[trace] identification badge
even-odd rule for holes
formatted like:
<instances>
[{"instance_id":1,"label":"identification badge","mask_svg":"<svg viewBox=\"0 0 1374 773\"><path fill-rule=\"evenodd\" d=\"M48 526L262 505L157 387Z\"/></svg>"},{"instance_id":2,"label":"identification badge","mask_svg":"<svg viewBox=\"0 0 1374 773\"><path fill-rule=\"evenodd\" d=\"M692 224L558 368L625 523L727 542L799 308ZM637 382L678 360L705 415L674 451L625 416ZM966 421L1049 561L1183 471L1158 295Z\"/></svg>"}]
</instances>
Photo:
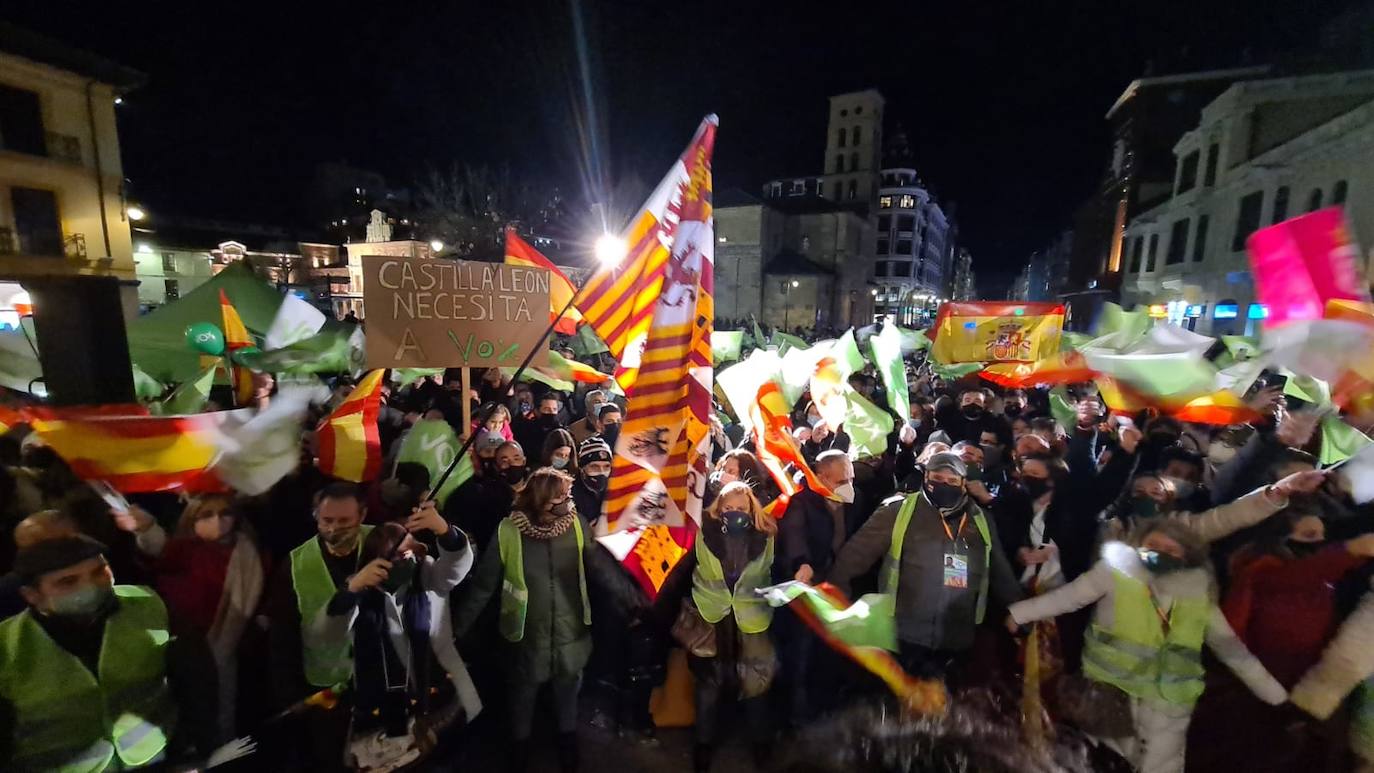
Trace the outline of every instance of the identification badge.
<instances>
[{"instance_id":1,"label":"identification badge","mask_svg":"<svg viewBox=\"0 0 1374 773\"><path fill-rule=\"evenodd\" d=\"M968 585L968 557L962 554L944 553L943 574L945 587L966 589Z\"/></svg>"}]
</instances>

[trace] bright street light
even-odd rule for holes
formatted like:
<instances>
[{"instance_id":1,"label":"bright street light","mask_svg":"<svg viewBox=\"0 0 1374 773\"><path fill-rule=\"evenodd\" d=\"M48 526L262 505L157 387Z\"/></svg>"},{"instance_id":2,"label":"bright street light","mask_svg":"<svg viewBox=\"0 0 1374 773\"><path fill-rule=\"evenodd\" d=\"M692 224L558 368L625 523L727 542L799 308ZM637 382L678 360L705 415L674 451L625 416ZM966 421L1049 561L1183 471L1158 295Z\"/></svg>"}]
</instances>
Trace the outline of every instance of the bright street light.
<instances>
[{"instance_id":1,"label":"bright street light","mask_svg":"<svg viewBox=\"0 0 1374 773\"><path fill-rule=\"evenodd\" d=\"M129 220L136 222L143 220L146 215L145 211L136 205L129 205L126 210L126 214Z\"/></svg>"},{"instance_id":2,"label":"bright street light","mask_svg":"<svg viewBox=\"0 0 1374 773\"><path fill-rule=\"evenodd\" d=\"M145 243L141 243L138 247L137 250L139 253L148 254L153 252L153 248L149 244Z\"/></svg>"},{"instance_id":3,"label":"bright street light","mask_svg":"<svg viewBox=\"0 0 1374 773\"><path fill-rule=\"evenodd\" d=\"M443 250L444 244L441 240L435 239L430 241L430 246L433 252L439 252Z\"/></svg>"},{"instance_id":4,"label":"bright street light","mask_svg":"<svg viewBox=\"0 0 1374 773\"><path fill-rule=\"evenodd\" d=\"M597 260L604 266L609 267L617 265L625 258L628 249L624 240L610 233L606 233L598 237L594 245L594 252Z\"/></svg>"},{"instance_id":5,"label":"bright street light","mask_svg":"<svg viewBox=\"0 0 1374 773\"><path fill-rule=\"evenodd\" d=\"M797 280L792 280L791 285L794 288L799 287L799 281Z\"/></svg>"}]
</instances>

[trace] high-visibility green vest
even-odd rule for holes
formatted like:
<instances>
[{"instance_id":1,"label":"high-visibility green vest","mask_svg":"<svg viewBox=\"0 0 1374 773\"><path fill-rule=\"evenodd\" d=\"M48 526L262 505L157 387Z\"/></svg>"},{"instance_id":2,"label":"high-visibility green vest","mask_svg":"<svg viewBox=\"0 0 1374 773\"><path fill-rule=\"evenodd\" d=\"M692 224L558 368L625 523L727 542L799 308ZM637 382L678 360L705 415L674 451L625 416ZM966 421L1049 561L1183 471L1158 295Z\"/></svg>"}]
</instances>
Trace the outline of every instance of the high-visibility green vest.
<instances>
[{"instance_id":1,"label":"high-visibility green vest","mask_svg":"<svg viewBox=\"0 0 1374 773\"><path fill-rule=\"evenodd\" d=\"M755 634L768 630L774 609L754 590L771 584L771 572L774 556L774 537L768 537L763 552L747 565L736 582L733 592L726 586L722 564L705 544L705 539L697 535L695 549L697 563L693 574L692 597L703 619L712 625L733 613L740 631L747 634Z\"/></svg>"},{"instance_id":2,"label":"high-visibility green vest","mask_svg":"<svg viewBox=\"0 0 1374 773\"><path fill-rule=\"evenodd\" d=\"M1192 706L1204 690L1204 673L1200 654L1210 613L1210 602L1204 597L1175 599L1169 612L1167 633L1156 609L1147 583L1114 569L1113 623L1110 631L1094 624L1087 633L1083 655L1083 674L1089 678L1112 685L1137 698L1157 700L1183 706Z\"/></svg>"},{"instance_id":3,"label":"high-visibility green vest","mask_svg":"<svg viewBox=\"0 0 1374 773\"><path fill-rule=\"evenodd\" d=\"M120 604L105 624L96 675L80 659L57 644L35 620L31 609L0 624L0 698L14 706L15 723L12 729L13 770L87 773L143 767L159 759L175 726L176 708L170 697L166 679L165 651L170 638L166 609L161 599L148 587L118 585L113 588Z\"/></svg>"},{"instance_id":4,"label":"high-visibility green vest","mask_svg":"<svg viewBox=\"0 0 1374 773\"><path fill-rule=\"evenodd\" d=\"M888 553L884 560L880 575L880 592L896 595L899 583L900 566L903 543L918 502L922 495L918 493L907 497L900 508L893 530ZM972 519L984 545L984 571L978 591L976 622L981 623L984 617L991 571L991 553L992 541L989 527L982 511L975 505L969 505L972 509Z\"/></svg>"},{"instance_id":5,"label":"high-visibility green vest","mask_svg":"<svg viewBox=\"0 0 1374 773\"><path fill-rule=\"evenodd\" d=\"M498 548L503 568L503 580L499 618L499 628L502 635L507 641L516 642L523 640L528 604L528 589L524 572L522 536L514 523L508 518L501 521L497 528ZM580 518L574 515L572 522L578 549L578 572L584 625L591 626L591 610L587 589L584 554L586 540Z\"/></svg>"},{"instance_id":6,"label":"high-visibility green vest","mask_svg":"<svg viewBox=\"0 0 1374 773\"><path fill-rule=\"evenodd\" d=\"M352 646L350 637L344 637L337 641L328 641L313 630L309 622L325 612L325 608L338 590L325 562L318 538L312 538L290 552L291 577L301 619L304 670L307 683L317 687L333 687L347 682L352 676ZM373 526L363 525L355 553L355 568L361 557L362 543Z\"/></svg>"}]
</instances>

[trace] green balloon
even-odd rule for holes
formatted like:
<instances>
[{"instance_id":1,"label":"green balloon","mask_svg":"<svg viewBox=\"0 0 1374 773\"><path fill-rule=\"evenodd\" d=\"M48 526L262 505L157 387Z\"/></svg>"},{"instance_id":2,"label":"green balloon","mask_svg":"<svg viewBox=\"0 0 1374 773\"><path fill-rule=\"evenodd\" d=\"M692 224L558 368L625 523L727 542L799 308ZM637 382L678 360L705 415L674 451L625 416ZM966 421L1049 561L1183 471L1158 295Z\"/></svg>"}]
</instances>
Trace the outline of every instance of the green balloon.
<instances>
[{"instance_id":1,"label":"green balloon","mask_svg":"<svg viewBox=\"0 0 1374 773\"><path fill-rule=\"evenodd\" d=\"M220 356L224 350L224 338L222 332L215 324L207 322L200 322L188 326L185 333L188 345L195 350L204 354L212 356Z\"/></svg>"}]
</instances>

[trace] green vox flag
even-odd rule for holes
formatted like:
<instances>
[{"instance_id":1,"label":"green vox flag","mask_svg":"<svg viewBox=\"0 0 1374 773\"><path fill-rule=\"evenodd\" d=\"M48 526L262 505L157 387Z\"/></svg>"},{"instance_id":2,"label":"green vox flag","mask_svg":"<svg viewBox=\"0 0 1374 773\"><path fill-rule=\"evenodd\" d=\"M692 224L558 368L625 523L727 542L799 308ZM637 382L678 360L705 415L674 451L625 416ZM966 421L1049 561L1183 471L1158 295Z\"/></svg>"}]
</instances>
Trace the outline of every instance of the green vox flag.
<instances>
[{"instance_id":1,"label":"green vox flag","mask_svg":"<svg viewBox=\"0 0 1374 773\"><path fill-rule=\"evenodd\" d=\"M431 485L435 482L455 457L462 444L452 427L443 419L423 419L416 422L400 441L401 445L396 456L396 463L409 462L421 464L429 470ZM432 497L441 509L450 494L460 485L475 475L469 454L465 455L439 491L433 492Z\"/></svg>"},{"instance_id":2,"label":"green vox flag","mask_svg":"<svg viewBox=\"0 0 1374 773\"><path fill-rule=\"evenodd\" d=\"M584 324L579 327L576 335L572 338L570 345L577 356L584 357L610 351L608 347L596 334L590 325Z\"/></svg>"},{"instance_id":3,"label":"green vox flag","mask_svg":"<svg viewBox=\"0 0 1374 773\"><path fill-rule=\"evenodd\" d=\"M1050 391L1049 396L1050 408L1054 419L1068 432L1072 432L1077 423L1077 408L1069 401L1067 391L1063 385L1059 385Z\"/></svg>"},{"instance_id":4,"label":"green vox flag","mask_svg":"<svg viewBox=\"0 0 1374 773\"><path fill-rule=\"evenodd\" d=\"M215 364L205 368L192 380L182 383L165 399L156 405L155 413L162 415L185 415L201 412L207 403L219 365Z\"/></svg>"},{"instance_id":5,"label":"green vox flag","mask_svg":"<svg viewBox=\"0 0 1374 773\"><path fill-rule=\"evenodd\" d=\"M788 349L806 349L810 346L805 340L797 336L778 330L773 333L771 344L778 346L778 352L781 357Z\"/></svg>"},{"instance_id":6,"label":"green vox flag","mask_svg":"<svg viewBox=\"0 0 1374 773\"><path fill-rule=\"evenodd\" d=\"M767 347L767 340L763 335L756 318L752 318L752 327L753 347L761 349Z\"/></svg>"},{"instance_id":7,"label":"green vox flag","mask_svg":"<svg viewBox=\"0 0 1374 773\"><path fill-rule=\"evenodd\" d=\"M872 336L868 341L874 363L878 370L888 394L888 403L898 415L904 417L909 416L909 397L904 364L902 358L902 336L896 325L886 324L880 334Z\"/></svg>"},{"instance_id":8,"label":"green vox flag","mask_svg":"<svg viewBox=\"0 0 1374 773\"><path fill-rule=\"evenodd\" d=\"M1321 420L1322 439L1319 466L1325 467L1339 463L1353 456L1362 449L1374 443L1370 438L1335 415L1328 415Z\"/></svg>"},{"instance_id":9,"label":"green vox flag","mask_svg":"<svg viewBox=\"0 0 1374 773\"><path fill-rule=\"evenodd\" d=\"M979 362L946 364L936 362L932 360L929 364L933 373L946 381L953 381L970 374L983 370L987 364Z\"/></svg>"},{"instance_id":10,"label":"green vox flag","mask_svg":"<svg viewBox=\"0 0 1374 773\"><path fill-rule=\"evenodd\" d=\"M743 331L712 331L711 336L711 344L714 361L718 364L726 362L740 360L743 341Z\"/></svg>"},{"instance_id":11,"label":"green vox flag","mask_svg":"<svg viewBox=\"0 0 1374 773\"><path fill-rule=\"evenodd\" d=\"M877 406L853 389L846 383L842 383L841 389L848 403L843 429L851 438L851 450L860 452L852 455L856 458L866 456L879 456L887 450L887 438L893 430L894 422L891 415Z\"/></svg>"},{"instance_id":12,"label":"green vox flag","mask_svg":"<svg viewBox=\"0 0 1374 773\"><path fill-rule=\"evenodd\" d=\"M353 366L350 338L351 329L341 328L326 331L275 350L265 352L261 351L240 354L236 361L252 370L273 373L337 373L352 372Z\"/></svg>"},{"instance_id":13,"label":"green vox flag","mask_svg":"<svg viewBox=\"0 0 1374 773\"><path fill-rule=\"evenodd\" d=\"M842 373L842 377L846 378L853 373L861 371L865 367L866 363L856 343L854 329L849 329L834 343L832 354L836 359Z\"/></svg>"}]
</instances>

